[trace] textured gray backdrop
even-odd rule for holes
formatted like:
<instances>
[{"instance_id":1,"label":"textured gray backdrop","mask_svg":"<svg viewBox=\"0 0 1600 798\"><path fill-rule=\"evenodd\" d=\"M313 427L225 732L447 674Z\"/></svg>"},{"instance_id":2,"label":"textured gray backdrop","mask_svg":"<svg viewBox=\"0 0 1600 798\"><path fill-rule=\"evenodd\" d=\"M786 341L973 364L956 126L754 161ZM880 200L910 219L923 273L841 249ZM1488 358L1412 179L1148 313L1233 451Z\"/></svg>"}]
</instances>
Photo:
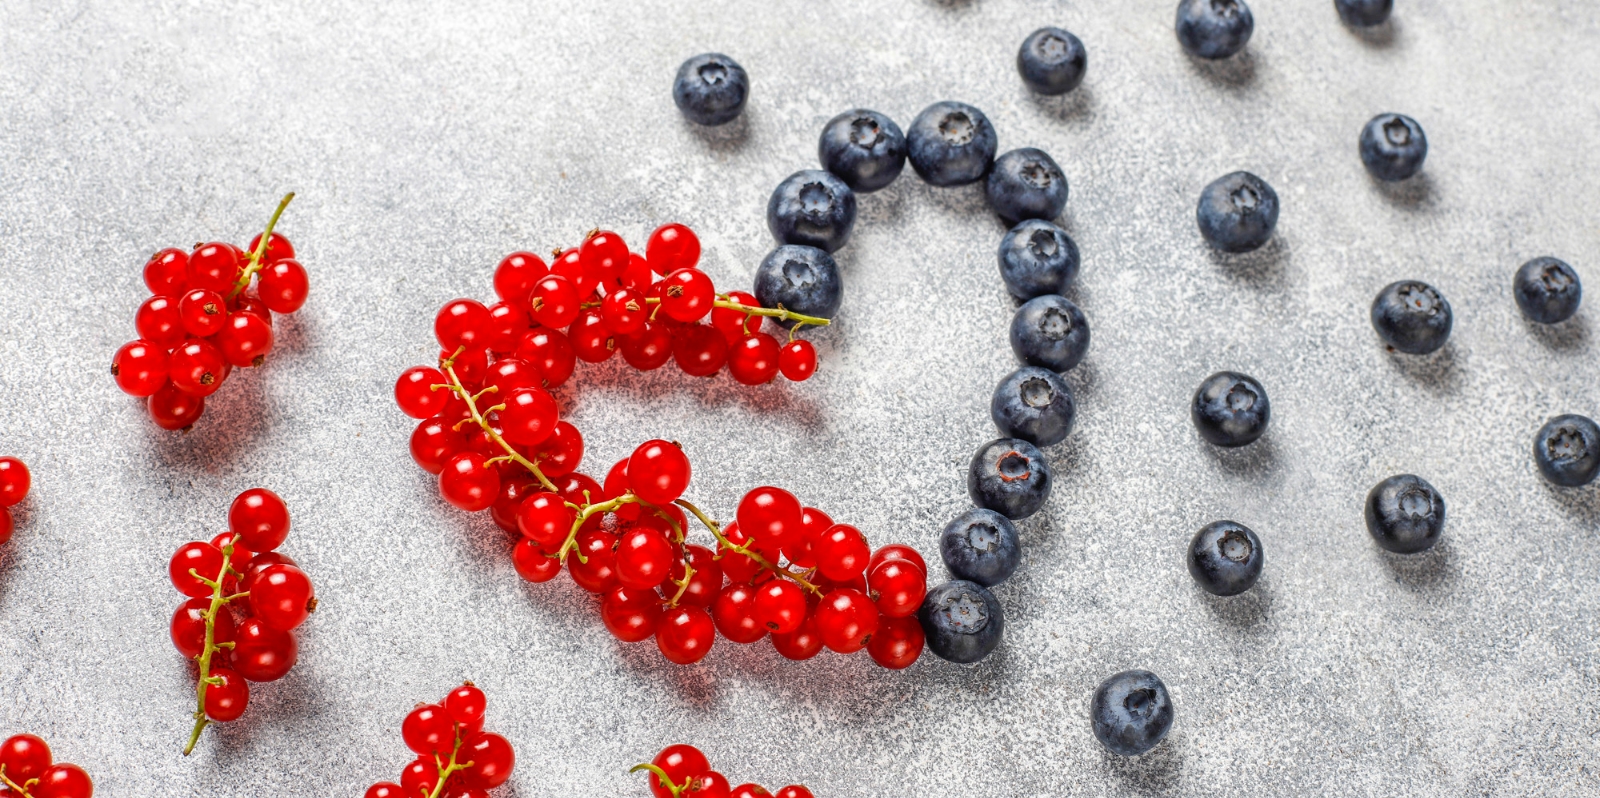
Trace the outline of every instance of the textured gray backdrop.
<instances>
[{"instance_id":1,"label":"textured gray backdrop","mask_svg":"<svg viewBox=\"0 0 1600 798\"><path fill-rule=\"evenodd\" d=\"M12 2L0 21L0 451L25 457L37 479L0 566L0 735L32 730L93 772L103 796L354 795L409 761L397 729L407 709L470 677L490 694L490 725L517 745L518 770L503 796L646 794L627 767L673 741L696 743L735 781L804 781L825 796L1597 794L1600 753L1600 489L1553 491L1536 476L1528 441L1548 415L1600 412L1600 182L1600 29L1590 0L1403 0L1389 29L1365 38L1341 27L1328 0L1259 0L1255 40L1236 62L1211 66L1185 58L1172 36L1173 0L705 3ZM668 219L697 227L718 284L743 288L766 249L765 197L784 175L813 165L821 123L849 106L871 106L906 124L928 102L971 101L991 115L1003 148L1037 145L1053 153L1073 182L1065 223L1085 253L1079 300L1095 330L1089 360L1070 377L1082 406L1077 433L1050 452L1059 480L1047 511L1025 524L1025 567L1000 593L1009 617L1005 646L976 668L926 658L902 674L831 654L800 665L724 642L698 667L667 666L652 645L618 645L570 582L524 586L489 520L452 510L406 454L411 425L390 399L395 375L434 356L432 314L453 296L490 297L493 264L508 250L575 244L589 227L613 227L634 242ZM835 327L818 334L823 369L811 383L750 388L610 365L586 368L559 396L587 437L593 474L650 436L681 440L698 468L689 495L724 518L749 486L778 482L881 542L908 541L935 562L937 530L964 506L965 461L990 436L988 393L1014 363L1004 335L1012 307L993 266L1001 229L974 188L935 190L909 177L865 199L854 239L842 253L847 301ZM286 189L301 192L282 224L313 276L311 302L278 326L280 347L265 370L235 375L191 434L162 433L105 373L112 351L131 336L148 252L218 238L244 243ZM251 485L268 485L289 501L296 527L285 548L314 577L323 607L302 629L300 664L286 680L256 688L249 713L182 758L193 684L165 631L177 599L164 565L179 542L220 532L230 498ZM1110 757L1091 738L1085 706L1099 680L1129 666L1154 669L1172 689L1178 720L1166 743L1140 760ZM1243 167L1271 181L1284 201L1278 237L1263 254L1225 259L1206 250L1192 222L1196 193L1212 178ZM1364 532L1360 503L1369 486L1395 472L1421 473L1445 494L1451 515L1441 546L1409 559L1380 553ZM1226 454L1201 443L1187 420L1187 398L1203 376L1225 367L1255 374L1275 401L1273 430L1251 449ZM1402 276L1437 284L1459 314L1451 345L1430 359L1386 355L1366 322L1371 296ZM1267 574L1252 594L1220 601L1198 591L1181 564L1192 531L1218 517L1248 523L1266 542ZM746 116L725 130L693 130L673 109L668 86L681 59L712 48L735 56L755 82ZM1522 322L1508 290L1517 264L1543 253L1568 258L1591 285L1590 307L1557 331ZM1389 109L1418 117L1433 144L1424 177L1397 190L1373 184L1355 154L1361 124ZM1030 96L1012 65L1022 37L1044 23L1075 30L1090 50L1088 82L1064 100Z\"/></svg>"}]
</instances>

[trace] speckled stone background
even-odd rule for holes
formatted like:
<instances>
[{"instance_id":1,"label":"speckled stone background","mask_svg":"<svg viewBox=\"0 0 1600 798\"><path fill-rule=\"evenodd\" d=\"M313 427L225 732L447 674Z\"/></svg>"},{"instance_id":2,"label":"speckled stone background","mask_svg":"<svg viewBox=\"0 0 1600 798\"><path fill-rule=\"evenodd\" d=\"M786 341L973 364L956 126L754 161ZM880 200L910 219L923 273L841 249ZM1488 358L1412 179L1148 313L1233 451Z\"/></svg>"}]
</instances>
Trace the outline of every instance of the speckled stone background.
<instances>
[{"instance_id":1,"label":"speckled stone background","mask_svg":"<svg viewBox=\"0 0 1600 798\"><path fill-rule=\"evenodd\" d=\"M101 796L355 795L408 762L398 728L408 708L470 678L489 691L490 725L517 745L517 772L499 796L646 795L627 767L675 741L696 743L735 781L806 782L821 796L1584 794L1600 793L1600 488L1555 491L1539 480L1527 449L1538 425L1558 412L1600 415L1600 104L1600 25L1590 0L1400 0L1392 25L1364 37L1341 26L1328 0L1259 0L1249 51L1229 64L1192 62L1174 41L1172 0L708 3L396 2L201 3L12 0L0 10L0 449L24 457L36 479L0 568L0 735L32 730L94 774ZM1038 145L1055 155L1073 184L1065 223L1085 253L1078 300L1095 330L1088 361L1070 376L1081 406L1077 433L1049 452L1059 479L1047 510L1025 523L1025 567L999 591L1009 624L1003 648L975 668L925 658L902 674L829 653L801 665L724 641L697 667L668 666L651 644L616 644L569 580L530 587L514 575L503 533L447 506L406 453L411 423L390 398L395 375L434 356L432 314L454 296L491 297L491 270L504 252L572 244L597 224L639 242L655 224L678 219L700 230L718 284L743 288L770 242L762 216L768 191L789 172L813 166L822 122L860 104L902 122L941 98L970 101L990 114L1004 149ZM682 441L698 469L689 495L725 519L744 489L775 481L882 542L908 541L935 562L940 527L965 506L965 461L994 432L986 412L991 387L1015 365L1004 335L1013 307L994 269L1001 228L974 188L934 190L907 173L888 190L863 198L855 238L841 254L848 294L812 382L751 388L611 365L584 368L559 397L586 435L592 474L654 435ZM301 194L282 222L314 280L309 305L278 324L279 349L262 371L234 375L191 434L162 433L105 373L145 294L139 267L153 249L221 238L244 243L287 189ZM323 606L302 629L300 663L286 680L255 687L249 713L182 758L194 683L166 635L177 597L164 565L178 543L222 531L230 498L257 484L286 497L296 525L285 547L314 578ZM1130 666L1154 669L1172 689L1178 722L1164 745L1138 760L1107 755L1089 733L1086 703L1101 678ZM1192 221L1200 187L1241 167L1271 181L1284 201L1277 239L1251 257L1211 255ZM1443 544L1410 559L1381 553L1364 532L1360 503L1371 484L1400 471L1424 475L1448 499ZM1459 314L1450 346L1430 359L1387 355L1366 322L1369 301L1386 282L1415 276L1438 285ZM1225 453L1202 443L1187 420L1187 398L1204 376L1225 367L1256 375L1274 401L1273 429L1249 450ZM1224 601L1199 592L1182 566L1194 530L1220 517L1248 523L1265 541L1268 570L1253 593ZM674 111L668 85L682 58L715 48L743 62L755 85L745 117L727 129L694 130ZM1522 260L1550 253L1571 261L1592 289L1588 307L1562 328L1537 329L1516 314L1509 279ZM1355 152L1362 123L1390 109L1419 118L1433 145L1423 178L1396 189L1369 181ZM1031 97L1013 69L1022 37L1046 23L1075 30L1091 53L1087 83L1065 99Z\"/></svg>"}]
</instances>

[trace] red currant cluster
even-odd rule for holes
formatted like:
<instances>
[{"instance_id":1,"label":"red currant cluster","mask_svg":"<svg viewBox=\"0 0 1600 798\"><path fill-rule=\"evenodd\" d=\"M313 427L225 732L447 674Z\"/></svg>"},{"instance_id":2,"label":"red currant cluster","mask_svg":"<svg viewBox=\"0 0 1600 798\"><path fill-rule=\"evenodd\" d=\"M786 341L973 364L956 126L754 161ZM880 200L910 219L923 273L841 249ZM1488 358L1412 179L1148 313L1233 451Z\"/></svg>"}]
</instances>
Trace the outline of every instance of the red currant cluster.
<instances>
[{"instance_id":1,"label":"red currant cluster","mask_svg":"<svg viewBox=\"0 0 1600 798\"><path fill-rule=\"evenodd\" d=\"M68 763L52 763L52 753L43 739L30 734L17 734L0 743L0 798L91 798L93 791L92 781L84 768Z\"/></svg>"},{"instance_id":2,"label":"red currant cluster","mask_svg":"<svg viewBox=\"0 0 1600 798\"><path fill-rule=\"evenodd\" d=\"M804 786L796 785L786 786L773 793L759 785L748 783L731 787L725 776L711 769L705 755L693 746L678 744L663 749L651 763L636 765L631 772L643 770L649 771L649 786L655 798L781 798L814 798L812 792Z\"/></svg>"},{"instance_id":3,"label":"red currant cluster","mask_svg":"<svg viewBox=\"0 0 1600 798\"><path fill-rule=\"evenodd\" d=\"M364 798L487 798L487 791L503 784L511 775L515 762L513 747L503 736L482 730L486 708L486 695L469 681L448 694L444 700L436 704L420 704L407 715L400 728L407 747L419 756L404 769L399 784L381 781L368 788Z\"/></svg>"},{"instance_id":4,"label":"red currant cluster","mask_svg":"<svg viewBox=\"0 0 1600 798\"><path fill-rule=\"evenodd\" d=\"M276 551L290 532L290 516L283 500L265 488L252 488L238 495L229 509L229 530L208 541L182 544L169 562L169 576L176 589L189 598L178 606L170 625L171 639L180 653L197 663L197 705L194 728L183 753L190 754L205 726L212 722L231 722L243 715L250 697L249 682L270 682L284 677L297 661L298 645L293 632L317 606L310 579L292 559ZM238 609L243 620L237 619L233 610Z\"/></svg>"},{"instance_id":5,"label":"red currant cluster","mask_svg":"<svg viewBox=\"0 0 1600 798\"><path fill-rule=\"evenodd\" d=\"M260 367L274 344L272 314L297 312L308 296L308 277L288 239L272 231L294 194L284 197L263 233L252 239L247 252L221 241L199 245L190 254L176 248L159 251L144 266L144 281L153 295L140 306L134 321L139 338L122 346L113 357L111 372L122 391L147 400L148 411L157 424L167 430L187 429L203 415L206 398L221 387L234 367Z\"/></svg>"},{"instance_id":6,"label":"red currant cluster","mask_svg":"<svg viewBox=\"0 0 1600 798\"><path fill-rule=\"evenodd\" d=\"M29 491L31 484L31 475L25 464L18 458L8 456L0 458L0 546L10 541L14 528L14 522L9 509L23 500Z\"/></svg>"}]
</instances>

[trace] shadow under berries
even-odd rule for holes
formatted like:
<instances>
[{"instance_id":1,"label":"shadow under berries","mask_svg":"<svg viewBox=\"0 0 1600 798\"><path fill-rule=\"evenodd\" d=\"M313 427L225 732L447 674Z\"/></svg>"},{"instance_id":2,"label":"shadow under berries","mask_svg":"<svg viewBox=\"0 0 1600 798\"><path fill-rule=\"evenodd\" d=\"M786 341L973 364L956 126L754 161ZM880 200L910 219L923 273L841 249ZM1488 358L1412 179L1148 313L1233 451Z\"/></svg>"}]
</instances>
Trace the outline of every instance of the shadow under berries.
<instances>
[{"instance_id":1,"label":"shadow under berries","mask_svg":"<svg viewBox=\"0 0 1600 798\"><path fill-rule=\"evenodd\" d=\"M1464 374L1459 362L1462 358L1456 345L1452 340L1430 355L1410 355L1388 348L1387 358L1391 368L1418 386L1436 394L1445 395L1458 393L1464 380Z\"/></svg>"},{"instance_id":2,"label":"shadow under berries","mask_svg":"<svg viewBox=\"0 0 1600 798\"><path fill-rule=\"evenodd\" d=\"M1524 330L1544 347L1552 351L1564 353L1585 351L1590 337L1586 318L1582 315L1577 315L1564 322L1556 324L1542 324L1523 318L1522 323Z\"/></svg>"},{"instance_id":3,"label":"shadow under berries","mask_svg":"<svg viewBox=\"0 0 1600 798\"><path fill-rule=\"evenodd\" d=\"M1285 279L1292 256L1292 248L1280 232L1272 237L1266 244L1254 251L1234 254L1208 247L1208 254L1214 266L1231 280L1257 290L1281 293L1289 288L1289 282Z\"/></svg>"},{"instance_id":4,"label":"shadow under berries","mask_svg":"<svg viewBox=\"0 0 1600 798\"><path fill-rule=\"evenodd\" d=\"M1396 554L1374 548L1375 553L1394 578L1396 583L1413 592L1432 591L1446 588L1458 575L1458 568L1454 556L1452 540L1447 531L1445 535L1440 537L1439 543L1427 550L1416 554Z\"/></svg>"},{"instance_id":5,"label":"shadow under berries","mask_svg":"<svg viewBox=\"0 0 1600 798\"><path fill-rule=\"evenodd\" d=\"M1392 206L1398 209L1411 212L1424 212L1433 210L1437 203L1437 190L1427 171L1402 181L1388 182L1369 176L1369 180L1377 192Z\"/></svg>"},{"instance_id":6,"label":"shadow under berries","mask_svg":"<svg viewBox=\"0 0 1600 798\"><path fill-rule=\"evenodd\" d=\"M1255 83L1258 71L1258 58L1253 49L1247 47L1242 52L1227 58L1211 60L1190 55L1188 59L1194 72L1218 87L1227 90L1241 92L1250 89Z\"/></svg>"}]
</instances>

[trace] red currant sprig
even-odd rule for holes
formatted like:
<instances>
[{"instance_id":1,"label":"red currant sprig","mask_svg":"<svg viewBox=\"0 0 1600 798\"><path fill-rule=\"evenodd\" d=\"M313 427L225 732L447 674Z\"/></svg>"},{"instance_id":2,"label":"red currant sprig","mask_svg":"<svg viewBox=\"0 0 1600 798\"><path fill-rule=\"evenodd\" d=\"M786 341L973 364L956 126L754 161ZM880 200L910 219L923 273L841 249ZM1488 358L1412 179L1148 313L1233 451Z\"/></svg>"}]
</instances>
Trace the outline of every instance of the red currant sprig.
<instances>
[{"instance_id":1,"label":"red currant sprig","mask_svg":"<svg viewBox=\"0 0 1600 798\"><path fill-rule=\"evenodd\" d=\"M294 194L284 196L262 233L253 239L247 251L222 242L197 245L192 252L168 248L153 255L144 268L144 279L152 294L136 312L135 325L139 338L120 347L113 359L111 372L122 391L146 400L147 410L160 427L171 430L188 429L203 415L206 398L216 392L235 367L260 367L274 346L273 313L295 313L305 302L309 288L305 269L295 258L291 242L273 230Z\"/></svg>"},{"instance_id":2,"label":"red currant sprig","mask_svg":"<svg viewBox=\"0 0 1600 798\"><path fill-rule=\"evenodd\" d=\"M93 791L92 781L84 768L68 763L53 763L50 749L43 739L31 734L18 734L6 739L0 746L0 794L6 798L91 798Z\"/></svg>"},{"instance_id":3,"label":"red currant sprig","mask_svg":"<svg viewBox=\"0 0 1600 798\"><path fill-rule=\"evenodd\" d=\"M286 505L277 495L263 488L253 488L238 495L229 509L229 529L209 542L195 541L181 545L169 563L169 575L176 589L189 598L175 612L169 633L178 652L197 663L195 724L183 754L191 754L204 728L212 722L230 722L242 716L250 699L249 683L282 679L297 661L298 645L293 632L318 605L309 578L290 558L276 551L289 534L290 520ZM233 612L234 601L245 617L241 622Z\"/></svg>"},{"instance_id":4,"label":"red currant sprig","mask_svg":"<svg viewBox=\"0 0 1600 798\"><path fill-rule=\"evenodd\" d=\"M31 475L26 465L17 457L0 457L0 545L7 543L13 534L14 524L10 508L21 502L29 492L31 485Z\"/></svg>"},{"instance_id":5,"label":"red currant sprig","mask_svg":"<svg viewBox=\"0 0 1600 798\"><path fill-rule=\"evenodd\" d=\"M649 771L649 789L656 798L771 798L815 798L810 790L800 785L788 785L773 793L751 782L732 787L724 775L711 769L708 760L702 752L690 745L676 744L663 749L650 763L642 763L633 767L630 772Z\"/></svg>"},{"instance_id":6,"label":"red currant sprig","mask_svg":"<svg viewBox=\"0 0 1600 798\"><path fill-rule=\"evenodd\" d=\"M379 782L366 789L365 798L437 798L446 795L467 798L484 795L509 779L515 764L514 750L505 737L483 730L487 696L470 681L448 693L445 699L435 704L418 704L402 722L402 736L406 746L418 756L403 770L399 783Z\"/></svg>"}]
</instances>

